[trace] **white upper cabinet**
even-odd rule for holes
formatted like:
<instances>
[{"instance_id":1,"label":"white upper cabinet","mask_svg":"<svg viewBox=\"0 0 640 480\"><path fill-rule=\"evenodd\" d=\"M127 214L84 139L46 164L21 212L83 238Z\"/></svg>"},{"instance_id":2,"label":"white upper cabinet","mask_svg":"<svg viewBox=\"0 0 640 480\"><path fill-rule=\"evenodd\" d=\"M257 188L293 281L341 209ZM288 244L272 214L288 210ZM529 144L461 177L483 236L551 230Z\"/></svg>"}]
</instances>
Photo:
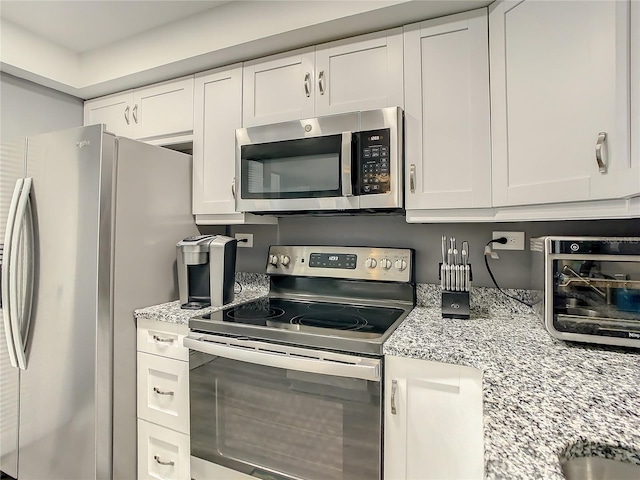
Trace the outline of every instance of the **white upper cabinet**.
<instances>
[{"instance_id":1,"label":"white upper cabinet","mask_svg":"<svg viewBox=\"0 0 640 480\"><path fill-rule=\"evenodd\" d=\"M482 393L482 373L474 368L403 357L385 356L384 465L384 480L471 479L482 479L484 475L484 447Z\"/></svg>"},{"instance_id":2,"label":"white upper cabinet","mask_svg":"<svg viewBox=\"0 0 640 480\"><path fill-rule=\"evenodd\" d=\"M133 94L133 90L127 91L91 100L85 102L84 107L84 125L105 124L107 131L114 133L116 135L132 138L134 134L131 113Z\"/></svg>"},{"instance_id":3,"label":"white upper cabinet","mask_svg":"<svg viewBox=\"0 0 640 480\"><path fill-rule=\"evenodd\" d=\"M84 105L84 125L100 123L106 124L107 130L117 135L163 144L158 139L191 135L193 130L194 82L193 76L173 80L88 101Z\"/></svg>"},{"instance_id":4,"label":"white upper cabinet","mask_svg":"<svg viewBox=\"0 0 640 480\"><path fill-rule=\"evenodd\" d=\"M247 127L346 112L382 108L390 106L403 106L402 30L398 28L329 43L246 62L243 73L243 126Z\"/></svg>"},{"instance_id":5,"label":"white upper cabinet","mask_svg":"<svg viewBox=\"0 0 640 480\"><path fill-rule=\"evenodd\" d=\"M194 133L193 150L193 213L198 224L277 223L274 217L236 213L235 204L235 129L242 127L242 81L243 69L241 63L195 75Z\"/></svg>"},{"instance_id":6,"label":"white upper cabinet","mask_svg":"<svg viewBox=\"0 0 640 480\"><path fill-rule=\"evenodd\" d=\"M632 152L631 163L636 169L640 168L640 2L631 2L631 102L632 113L631 120L631 148Z\"/></svg>"},{"instance_id":7,"label":"white upper cabinet","mask_svg":"<svg viewBox=\"0 0 640 480\"><path fill-rule=\"evenodd\" d=\"M406 207L408 216L412 215L411 209L441 209L491 207L491 166L488 31L487 9L476 10L407 26L404 31L405 103L405 129Z\"/></svg>"},{"instance_id":8,"label":"white upper cabinet","mask_svg":"<svg viewBox=\"0 0 640 480\"><path fill-rule=\"evenodd\" d=\"M490 28L493 171L493 206L524 205L621 198L640 193L640 165L630 159L630 49L630 1L615 1L550 2L526 0L498 2L491 5L489 17Z\"/></svg>"}]
</instances>

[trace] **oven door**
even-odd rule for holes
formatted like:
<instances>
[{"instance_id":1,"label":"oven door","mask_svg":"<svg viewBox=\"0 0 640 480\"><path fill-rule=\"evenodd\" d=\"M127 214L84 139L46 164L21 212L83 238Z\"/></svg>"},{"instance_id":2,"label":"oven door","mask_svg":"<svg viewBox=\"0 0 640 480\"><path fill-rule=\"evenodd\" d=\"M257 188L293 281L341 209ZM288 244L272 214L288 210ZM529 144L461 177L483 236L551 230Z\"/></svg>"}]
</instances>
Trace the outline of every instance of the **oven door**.
<instances>
[{"instance_id":1,"label":"oven door","mask_svg":"<svg viewBox=\"0 0 640 480\"><path fill-rule=\"evenodd\" d=\"M215 478L245 478L240 472L251 478L322 480L381 479L382 456L381 360L265 343L249 340L193 333L183 341L192 352L190 363L191 477L196 480Z\"/></svg>"}]
</instances>

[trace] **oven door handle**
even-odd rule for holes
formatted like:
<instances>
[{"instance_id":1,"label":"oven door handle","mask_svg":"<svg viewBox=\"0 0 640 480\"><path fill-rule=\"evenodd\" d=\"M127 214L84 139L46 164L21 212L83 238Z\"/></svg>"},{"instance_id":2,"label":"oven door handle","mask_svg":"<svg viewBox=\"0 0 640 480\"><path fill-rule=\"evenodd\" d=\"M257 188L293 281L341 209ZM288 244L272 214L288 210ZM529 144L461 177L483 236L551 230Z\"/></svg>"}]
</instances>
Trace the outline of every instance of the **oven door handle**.
<instances>
[{"instance_id":1,"label":"oven door handle","mask_svg":"<svg viewBox=\"0 0 640 480\"><path fill-rule=\"evenodd\" d=\"M353 135L351 131L342 133L341 156L341 172L342 194L343 197L348 197L353 196L352 173L352 168L356 168L352 158L352 141Z\"/></svg>"},{"instance_id":2,"label":"oven door handle","mask_svg":"<svg viewBox=\"0 0 640 480\"><path fill-rule=\"evenodd\" d=\"M278 368L325 375L353 378L374 381L381 381L381 360L363 357L355 357L335 355L339 357L348 358L350 363L340 360L332 360L328 358L311 358L315 351L307 351L303 354L296 352L301 350L294 347L267 344L263 347L269 351L261 350L254 345L259 342L246 341L247 346L226 344L186 337L182 340L184 346L192 350L233 360ZM244 343L244 340L233 339Z\"/></svg>"}]
</instances>

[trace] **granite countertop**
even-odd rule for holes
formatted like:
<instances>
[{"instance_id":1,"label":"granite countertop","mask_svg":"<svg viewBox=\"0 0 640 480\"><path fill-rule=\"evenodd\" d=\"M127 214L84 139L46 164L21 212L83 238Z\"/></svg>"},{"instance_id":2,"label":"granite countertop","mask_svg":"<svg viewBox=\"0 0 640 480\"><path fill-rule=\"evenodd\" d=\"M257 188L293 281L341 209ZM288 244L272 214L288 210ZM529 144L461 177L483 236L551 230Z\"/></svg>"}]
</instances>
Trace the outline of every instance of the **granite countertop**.
<instances>
[{"instance_id":1,"label":"granite countertop","mask_svg":"<svg viewBox=\"0 0 640 480\"><path fill-rule=\"evenodd\" d=\"M560 459L593 455L640 464L640 352L630 349L583 345L561 341L550 336L531 308L503 296L495 289L477 288L471 293L472 314L469 320L443 319L439 308L440 296L438 287L420 285L418 305L385 343L383 352L387 354L475 367L483 371L483 394L485 453L485 474L487 479L562 479ZM526 292L508 291L522 297Z\"/></svg>"},{"instance_id":2,"label":"granite countertop","mask_svg":"<svg viewBox=\"0 0 640 480\"><path fill-rule=\"evenodd\" d=\"M501 295L496 289L474 287L471 299L472 311L470 320L442 319L439 286L419 285L417 306L384 344L384 354L417 358L478 368L483 372L485 475L487 479L564 479L561 470L561 459L592 455L640 464L640 351L569 343L552 338L530 308ZM181 310L177 301L135 311L136 317L186 324L190 317L225 307L216 307L200 310ZM268 283L262 275L241 274L242 292L236 295L233 305L268 293ZM522 298L527 292L508 290Z\"/></svg>"}]
</instances>

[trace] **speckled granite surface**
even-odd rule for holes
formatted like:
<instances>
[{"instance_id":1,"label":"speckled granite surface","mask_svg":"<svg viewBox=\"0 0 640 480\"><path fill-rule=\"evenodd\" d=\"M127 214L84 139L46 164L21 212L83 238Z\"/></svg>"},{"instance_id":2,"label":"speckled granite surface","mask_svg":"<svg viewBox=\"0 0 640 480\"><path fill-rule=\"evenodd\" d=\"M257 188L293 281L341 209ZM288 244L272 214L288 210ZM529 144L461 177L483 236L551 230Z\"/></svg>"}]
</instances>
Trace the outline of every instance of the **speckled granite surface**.
<instances>
[{"instance_id":1,"label":"speckled granite surface","mask_svg":"<svg viewBox=\"0 0 640 480\"><path fill-rule=\"evenodd\" d=\"M562 479L560 459L594 455L640 464L640 351L564 343L551 337L530 308L501 295L496 289L474 288L471 293L471 316L470 320L442 319L440 307L440 288L434 285L418 285L418 305L384 345L384 353L475 367L483 371L485 466L486 479ZM180 309L177 301L135 311L136 317L187 324L190 317L215 309L185 311ZM268 281L264 275L239 274L235 277L244 287L233 303L239 303L268 293ZM507 290L511 294L525 299L528 292Z\"/></svg>"},{"instance_id":2,"label":"speckled granite surface","mask_svg":"<svg viewBox=\"0 0 640 480\"><path fill-rule=\"evenodd\" d=\"M483 382L486 479L563 479L559 459L593 455L640 464L640 351L566 343L552 338L530 308L503 296L495 289L477 288L471 292L472 315L469 320L445 319L441 317L439 287L422 284L418 290L418 305L384 345L384 353L476 367L483 371ZM508 292L522 298L526 292L509 290Z\"/></svg>"}]
</instances>

